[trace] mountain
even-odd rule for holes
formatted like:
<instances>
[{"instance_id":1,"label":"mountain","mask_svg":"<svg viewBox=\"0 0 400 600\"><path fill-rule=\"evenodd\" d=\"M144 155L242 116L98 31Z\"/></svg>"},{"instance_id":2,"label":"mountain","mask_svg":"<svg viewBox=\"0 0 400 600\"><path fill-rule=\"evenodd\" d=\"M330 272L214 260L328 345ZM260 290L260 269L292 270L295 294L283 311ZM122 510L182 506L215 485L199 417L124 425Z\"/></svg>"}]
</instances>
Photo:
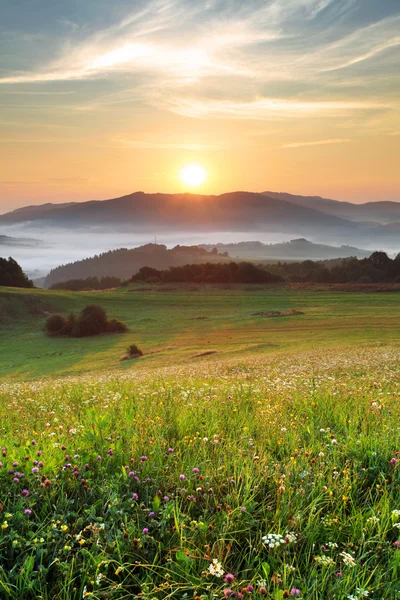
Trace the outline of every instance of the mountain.
<instances>
[{"instance_id":1,"label":"mountain","mask_svg":"<svg viewBox=\"0 0 400 600\"><path fill-rule=\"evenodd\" d=\"M259 241L243 242L226 244L222 243L213 244L201 244L200 247L209 251L216 247L219 253L228 252L232 258L251 259L257 259L292 260L325 260L337 258L346 258L350 257L365 258L371 256L371 251L363 250L353 247L344 245L340 247L331 246L322 244L315 244L305 239L295 239L288 242L273 244L265 244Z\"/></svg>"},{"instance_id":2,"label":"mountain","mask_svg":"<svg viewBox=\"0 0 400 600\"><path fill-rule=\"evenodd\" d=\"M102 201L93 201L60 205L46 205L17 210L0 216L0 225L30 224L42 228L47 226L66 228L117 230L148 232L167 231L260 231L299 235L309 235L314 234L349 237L362 227L348 220L324 213L318 210L267 196L263 194L240 191L220 195L170 194L147 194L140 192L114 199Z\"/></svg>"},{"instance_id":3,"label":"mountain","mask_svg":"<svg viewBox=\"0 0 400 600\"><path fill-rule=\"evenodd\" d=\"M266 196L294 204L300 206L320 211L326 214L345 219L362 222L374 222L383 224L387 224L396 221L400 221L400 202L380 201L382 202L371 202L359 204L328 199L317 196L303 196L277 192L267 191L263 192Z\"/></svg>"},{"instance_id":4,"label":"mountain","mask_svg":"<svg viewBox=\"0 0 400 600\"><path fill-rule=\"evenodd\" d=\"M36 246L41 243L39 240L28 238L16 238L5 235L0 235L0 247L5 246Z\"/></svg>"},{"instance_id":5,"label":"mountain","mask_svg":"<svg viewBox=\"0 0 400 600\"><path fill-rule=\"evenodd\" d=\"M146 266L158 269L166 269L172 266L182 266L186 264L192 264L210 262L226 262L232 259L214 252L210 253L206 250L197 246L178 246L169 250L165 245L157 244L148 244L134 249L123 248L103 253L89 258L64 265L51 270L44 282L43 287L47 288L56 283L73 279L84 279L91 277L113 276L125 279L132 277L140 268Z\"/></svg>"}]
</instances>

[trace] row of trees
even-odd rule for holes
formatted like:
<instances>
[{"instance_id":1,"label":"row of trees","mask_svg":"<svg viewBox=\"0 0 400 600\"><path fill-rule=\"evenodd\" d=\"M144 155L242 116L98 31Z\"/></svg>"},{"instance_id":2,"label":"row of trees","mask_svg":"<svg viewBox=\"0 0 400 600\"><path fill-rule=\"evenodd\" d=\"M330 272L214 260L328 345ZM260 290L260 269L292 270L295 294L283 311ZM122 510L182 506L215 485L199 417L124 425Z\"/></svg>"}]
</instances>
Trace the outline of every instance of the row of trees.
<instances>
[{"instance_id":1,"label":"row of trees","mask_svg":"<svg viewBox=\"0 0 400 600\"><path fill-rule=\"evenodd\" d=\"M164 270L159 270L149 267L143 267L126 283L135 282L181 282L204 283L269 283L285 281L290 282L335 283L360 283L364 284L379 283L400 283L400 255L393 259L389 258L385 252L375 252L370 257L362 259L353 258L322 261L310 261L258 265L248 262L244 262L189 264Z\"/></svg>"},{"instance_id":2,"label":"row of trees","mask_svg":"<svg viewBox=\"0 0 400 600\"><path fill-rule=\"evenodd\" d=\"M370 257L362 259L353 258L349 258L338 260L320 261L316 262L309 260L298 263L279 263L269 267L272 271L287 281L296 282L337 283L358 283L362 284L383 283L400 283L400 255L393 259L383 252L374 252Z\"/></svg>"},{"instance_id":3,"label":"row of trees","mask_svg":"<svg viewBox=\"0 0 400 600\"><path fill-rule=\"evenodd\" d=\"M9 259L0 258L0 286L5 286L26 288L30 288L34 287L33 283L27 276L23 271L21 267L14 259L10 257Z\"/></svg>"},{"instance_id":4,"label":"row of trees","mask_svg":"<svg viewBox=\"0 0 400 600\"><path fill-rule=\"evenodd\" d=\"M143 267L131 278L130 282L136 282L140 281L149 282L182 282L205 283L269 283L282 281L281 275L273 274L261 266L248 262L235 263L234 261L229 263L214 263L188 264L183 266L171 267L169 269L161 271L150 267Z\"/></svg>"}]
</instances>

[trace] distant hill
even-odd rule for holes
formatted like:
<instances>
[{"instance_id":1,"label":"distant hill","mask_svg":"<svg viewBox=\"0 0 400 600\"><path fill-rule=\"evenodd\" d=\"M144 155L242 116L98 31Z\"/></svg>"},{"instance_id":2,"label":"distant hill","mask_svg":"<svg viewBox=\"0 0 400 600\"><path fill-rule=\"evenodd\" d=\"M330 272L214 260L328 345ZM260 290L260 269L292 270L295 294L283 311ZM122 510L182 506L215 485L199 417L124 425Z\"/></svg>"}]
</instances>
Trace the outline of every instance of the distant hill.
<instances>
[{"instance_id":1,"label":"distant hill","mask_svg":"<svg viewBox=\"0 0 400 600\"><path fill-rule=\"evenodd\" d=\"M93 229L149 232L160 231L261 231L278 232L305 236L314 233L351 236L357 232L357 226L353 222L309 208L257 193L240 191L220 195L170 194L147 194L139 192L111 200L75 203L60 205L44 205L40 207L26 207L0 216L0 224L6 225L28 223L42 228L48 226L52 227Z\"/></svg>"},{"instance_id":2,"label":"distant hill","mask_svg":"<svg viewBox=\"0 0 400 600\"><path fill-rule=\"evenodd\" d=\"M3 246L36 246L41 243L39 240L28 238L16 238L5 235L0 235L0 247Z\"/></svg>"},{"instance_id":3,"label":"distant hill","mask_svg":"<svg viewBox=\"0 0 400 600\"><path fill-rule=\"evenodd\" d=\"M44 287L48 288L56 283L76 279L85 279L89 277L95 277L112 276L127 279L131 277L142 267L146 266L158 269L164 269L174 266L181 266L190 263L196 264L208 262L223 262L230 261L229 257L211 252L197 246L178 246L169 250L165 245L157 244L148 244L134 249L120 249L111 251L89 258L58 267L50 272L44 282Z\"/></svg>"},{"instance_id":4,"label":"distant hill","mask_svg":"<svg viewBox=\"0 0 400 600\"><path fill-rule=\"evenodd\" d=\"M216 247L219 253L227 252L232 258L251 259L258 259L301 260L307 259L314 260L325 260L329 259L354 257L361 258L366 258L372 255L370 251L364 250L349 246L336 247L322 244L315 244L302 238L283 243L271 244L267 244L257 241L233 243L229 244L219 243L214 245L210 244L203 244L199 247L209 250Z\"/></svg>"},{"instance_id":5,"label":"distant hill","mask_svg":"<svg viewBox=\"0 0 400 600\"><path fill-rule=\"evenodd\" d=\"M400 202L383 201L379 202L371 202L359 204L323 198L318 196L303 196L277 192L265 191L264 195L299 206L309 208L320 211L326 214L338 217L343 219L361 222L367 222L387 224L396 221L400 221Z\"/></svg>"}]
</instances>

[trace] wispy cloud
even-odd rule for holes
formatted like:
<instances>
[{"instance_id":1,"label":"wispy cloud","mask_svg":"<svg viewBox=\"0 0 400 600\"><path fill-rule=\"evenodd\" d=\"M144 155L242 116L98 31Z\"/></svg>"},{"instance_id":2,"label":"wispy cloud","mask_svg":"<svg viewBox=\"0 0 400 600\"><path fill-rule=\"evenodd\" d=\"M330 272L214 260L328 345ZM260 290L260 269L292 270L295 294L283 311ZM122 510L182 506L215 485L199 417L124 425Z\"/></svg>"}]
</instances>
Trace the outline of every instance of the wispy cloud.
<instances>
[{"instance_id":1,"label":"wispy cloud","mask_svg":"<svg viewBox=\"0 0 400 600\"><path fill-rule=\"evenodd\" d=\"M284 148L295 148L311 146L327 145L334 144L340 144L350 142L353 140L346 138L338 138L336 139L332 139L320 140L309 142L299 142L283 144L281 147Z\"/></svg>"},{"instance_id":2,"label":"wispy cloud","mask_svg":"<svg viewBox=\"0 0 400 600\"><path fill-rule=\"evenodd\" d=\"M206 151L221 150L230 147L230 144L221 143L209 144L204 144L198 143L194 144L182 142L171 142L151 141L129 140L117 138L110 141L110 145L114 147L151 150L157 149L166 150L178 150L201 151Z\"/></svg>"}]
</instances>

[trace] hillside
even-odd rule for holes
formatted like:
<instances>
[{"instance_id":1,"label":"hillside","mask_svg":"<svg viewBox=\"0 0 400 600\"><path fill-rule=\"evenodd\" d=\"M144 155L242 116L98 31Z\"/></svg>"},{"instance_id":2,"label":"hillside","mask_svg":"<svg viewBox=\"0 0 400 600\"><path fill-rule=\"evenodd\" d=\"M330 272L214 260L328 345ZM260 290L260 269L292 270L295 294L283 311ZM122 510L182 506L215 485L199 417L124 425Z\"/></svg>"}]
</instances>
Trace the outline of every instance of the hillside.
<instances>
[{"instance_id":1,"label":"hillside","mask_svg":"<svg viewBox=\"0 0 400 600\"><path fill-rule=\"evenodd\" d=\"M309 208L320 211L328 215L359 222L366 222L387 224L393 221L400 221L400 202L394 202L386 201L355 204L348 202L328 199L317 196L304 196L285 193L267 191L263 192L266 196L294 204L298 206Z\"/></svg>"},{"instance_id":2,"label":"hillside","mask_svg":"<svg viewBox=\"0 0 400 600\"><path fill-rule=\"evenodd\" d=\"M344 246L338 247L321 244L315 244L305 239L296 239L288 242L275 244L266 244L258 241L233 243L229 244L220 243L214 244L202 244L199 246L209 251L216 247L219 253L227 252L232 258L261 259L298 260L310 259L311 260L322 260L351 257L364 258L369 257L372 252L349 246Z\"/></svg>"},{"instance_id":3,"label":"hillside","mask_svg":"<svg viewBox=\"0 0 400 600\"><path fill-rule=\"evenodd\" d=\"M55 283L72 279L84 279L88 277L99 277L111 275L123 279L129 278L133 275L142 267L146 266L158 269L163 269L173 266L178 266L190 263L213 262L228 261L227 257L212 253L196 246L177 246L169 251L165 245L157 244L149 244L133 249L120 249L108 252L89 258L58 267L50 272L44 281L44 287L49 287Z\"/></svg>"},{"instance_id":4,"label":"hillside","mask_svg":"<svg viewBox=\"0 0 400 600\"><path fill-rule=\"evenodd\" d=\"M306 235L314 233L348 237L356 233L358 227L353 222L330 215L317 210L273 198L262 194L240 191L214 196L188 194L147 194L139 192L111 200L85 202L61 205L47 205L15 211L0 216L0 224L7 225L29 223L38 227L85 228L108 230L120 230L136 232L175 231L266 231L300 235Z\"/></svg>"}]
</instances>

